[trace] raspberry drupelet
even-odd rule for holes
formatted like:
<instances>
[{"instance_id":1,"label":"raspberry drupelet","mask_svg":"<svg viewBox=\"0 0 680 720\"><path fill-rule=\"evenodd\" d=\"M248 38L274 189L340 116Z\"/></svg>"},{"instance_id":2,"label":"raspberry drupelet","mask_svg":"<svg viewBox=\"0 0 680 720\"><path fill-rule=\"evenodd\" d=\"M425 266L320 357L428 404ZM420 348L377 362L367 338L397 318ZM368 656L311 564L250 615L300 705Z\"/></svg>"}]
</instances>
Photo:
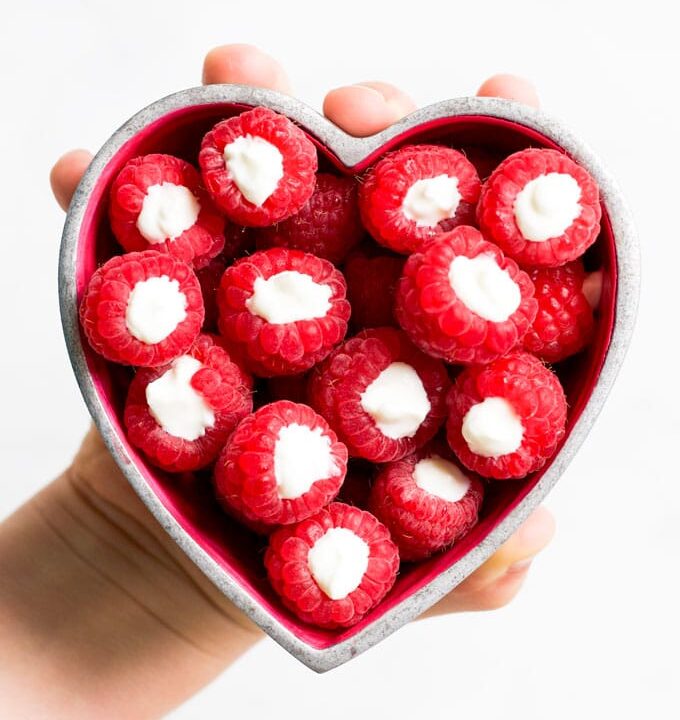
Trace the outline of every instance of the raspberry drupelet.
<instances>
[{"instance_id":1,"label":"raspberry drupelet","mask_svg":"<svg viewBox=\"0 0 680 720\"><path fill-rule=\"evenodd\" d=\"M391 539L387 528L370 513L335 501L308 519L294 525L284 527L272 533L265 556L265 564L271 584L286 606L304 621L322 628L350 627L358 622L383 599L394 583L399 567L398 549Z\"/></svg>"},{"instance_id":2,"label":"raspberry drupelet","mask_svg":"<svg viewBox=\"0 0 680 720\"><path fill-rule=\"evenodd\" d=\"M306 405L285 401L278 401L264 406L242 420L234 431L215 466L214 481L218 500L230 510L234 516L269 527L297 522L315 513L336 497L345 477L347 460L347 449L337 438L324 419Z\"/></svg>"},{"instance_id":3,"label":"raspberry drupelet","mask_svg":"<svg viewBox=\"0 0 680 720\"><path fill-rule=\"evenodd\" d=\"M523 340L523 348L547 362L558 362L581 351L590 343L594 330L594 310L599 300L599 292L598 283L601 283L601 273L597 272L587 275L580 259L555 268L537 268L528 272L535 287L538 310L535 320Z\"/></svg>"},{"instance_id":4,"label":"raspberry drupelet","mask_svg":"<svg viewBox=\"0 0 680 720\"><path fill-rule=\"evenodd\" d=\"M311 404L315 407L347 446L351 455L376 462L386 462L404 457L431 439L443 423L446 412L445 396L450 384L444 363L422 353L410 343L405 334L394 328L367 329L345 342L326 360L311 371L308 396Z\"/></svg>"},{"instance_id":5,"label":"raspberry drupelet","mask_svg":"<svg viewBox=\"0 0 680 720\"><path fill-rule=\"evenodd\" d=\"M396 293L395 312L397 320L415 345L424 352L452 363L487 363L513 349L522 339L535 317L537 309L533 285L528 275L494 245L486 241L478 230L468 226L460 226L430 242L422 252L413 254L406 262Z\"/></svg>"},{"instance_id":6,"label":"raspberry drupelet","mask_svg":"<svg viewBox=\"0 0 680 720\"><path fill-rule=\"evenodd\" d=\"M345 297L346 284L342 275L330 262L300 251L283 248L273 248L239 259L224 272L218 292L219 329L228 344L254 374L265 377L297 374L305 371L327 356L346 334L350 307Z\"/></svg>"},{"instance_id":7,"label":"raspberry drupelet","mask_svg":"<svg viewBox=\"0 0 680 720\"><path fill-rule=\"evenodd\" d=\"M337 265L341 264L351 249L359 243L365 232L360 220L357 202L357 183L353 177L336 176L326 173L318 173L316 180L316 186L311 197L298 213L272 226L259 229L255 232L257 248L262 249L278 246L298 249L328 260Z\"/></svg>"},{"instance_id":8,"label":"raspberry drupelet","mask_svg":"<svg viewBox=\"0 0 680 720\"><path fill-rule=\"evenodd\" d=\"M392 538L398 546L401 559L407 561L420 560L448 547L464 535L476 524L484 493L483 484L478 478L460 468L449 450L432 444L400 460L386 464L380 469L372 486L368 508L388 527Z\"/></svg>"},{"instance_id":9,"label":"raspberry drupelet","mask_svg":"<svg viewBox=\"0 0 680 720\"><path fill-rule=\"evenodd\" d=\"M80 317L83 330L92 348L106 359L122 364L149 367L165 365L190 349L199 334L204 318L204 308L200 284L191 267L169 254L151 251L135 252L113 257L93 273L80 306Z\"/></svg>"},{"instance_id":10,"label":"raspberry drupelet","mask_svg":"<svg viewBox=\"0 0 680 720\"><path fill-rule=\"evenodd\" d=\"M198 171L186 161L167 154L151 154L134 158L125 165L113 182L110 193L109 216L113 233L120 244L128 252L151 249L169 253L196 268L203 267L224 248L225 240L224 232L225 220L202 185Z\"/></svg>"},{"instance_id":11,"label":"raspberry drupelet","mask_svg":"<svg viewBox=\"0 0 680 720\"><path fill-rule=\"evenodd\" d=\"M305 133L286 117L265 107L257 107L218 123L203 138L199 155L199 162L206 188L222 211L234 222L240 225L257 227L271 225L297 213L309 199L315 187L317 164L317 155L315 146Z\"/></svg>"},{"instance_id":12,"label":"raspberry drupelet","mask_svg":"<svg viewBox=\"0 0 680 720\"><path fill-rule=\"evenodd\" d=\"M218 312L217 303L217 291L223 274L227 266L227 263L223 255L219 255L203 268L195 271L200 284L204 303L204 308L205 314L203 328L206 331L215 331L217 327Z\"/></svg>"},{"instance_id":13,"label":"raspberry drupelet","mask_svg":"<svg viewBox=\"0 0 680 720\"><path fill-rule=\"evenodd\" d=\"M161 368L143 368L138 370L129 388L124 413L124 420L128 438L132 444L141 449L153 464L170 472L190 471L205 467L215 460L236 424L252 411L252 380L231 358L211 335L201 334L187 353Z\"/></svg>"},{"instance_id":14,"label":"raspberry drupelet","mask_svg":"<svg viewBox=\"0 0 680 720\"><path fill-rule=\"evenodd\" d=\"M360 188L359 202L362 219L366 227L377 242L395 251L406 254L419 251L437 235L458 225L474 222L474 212L481 185L475 168L460 151L437 145L411 145L389 153L369 169Z\"/></svg>"},{"instance_id":15,"label":"raspberry drupelet","mask_svg":"<svg viewBox=\"0 0 680 720\"><path fill-rule=\"evenodd\" d=\"M557 376L535 357L525 352L517 352L498 359L488 365L467 367L456 379L447 399L449 414L447 425L447 439L450 446L463 465L482 476L499 480L524 477L528 474L541 468L552 455L565 433L567 406L565 395Z\"/></svg>"},{"instance_id":16,"label":"raspberry drupelet","mask_svg":"<svg viewBox=\"0 0 680 720\"><path fill-rule=\"evenodd\" d=\"M385 326L396 326L394 315L394 298L396 287L403 270L405 258L365 244L350 253L343 267L343 271L347 284L347 296L352 309L351 322L352 327L358 329Z\"/></svg>"},{"instance_id":17,"label":"raspberry drupelet","mask_svg":"<svg viewBox=\"0 0 680 720\"><path fill-rule=\"evenodd\" d=\"M523 267L556 267L579 257L596 241L600 228L601 211L598 186L587 171L564 154L556 150L531 148L514 153L499 164L483 186L477 209L478 220L483 234Z\"/></svg>"}]
</instances>

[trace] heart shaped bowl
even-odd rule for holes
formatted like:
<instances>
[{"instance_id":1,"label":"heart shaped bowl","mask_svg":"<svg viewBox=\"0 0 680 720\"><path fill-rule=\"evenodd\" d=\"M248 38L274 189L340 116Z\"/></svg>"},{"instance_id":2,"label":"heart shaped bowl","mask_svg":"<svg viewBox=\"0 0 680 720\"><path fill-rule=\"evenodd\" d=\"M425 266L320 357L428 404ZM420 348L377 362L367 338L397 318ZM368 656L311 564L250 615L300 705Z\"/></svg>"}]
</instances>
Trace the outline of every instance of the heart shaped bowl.
<instances>
[{"instance_id":1,"label":"heart shaped bowl","mask_svg":"<svg viewBox=\"0 0 680 720\"><path fill-rule=\"evenodd\" d=\"M60 255L59 288L63 328L74 371L86 404L111 453L136 492L171 537L221 591L284 648L315 671L325 671L348 661L423 612L455 587L497 549L541 501L563 473L595 421L622 362L632 331L638 296L639 260L636 235L629 213L613 181L590 150L558 122L533 109L501 99L463 98L448 100L419 110L380 133L363 139L352 138L310 108L285 95L241 85L216 85L189 89L159 100L135 115L110 137L91 163L74 196L65 222ZM78 322L78 305L94 268L119 251L107 223L108 189L121 167L134 156L155 152L172 153L195 163L202 135L217 121L261 104L288 116L307 132L318 148L321 169L358 175L385 152L408 142L441 142L463 150L490 168L507 154L530 146L562 149L592 174L600 186L603 211L601 234L585 261L604 270L604 283L596 335L589 349L559 367L570 406L567 436L549 466L523 480L490 484L478 525L450 550L416 564L403 564L396 583L388 596L355 627L332 631L310 627L286 611L268 584L262 561L263 542L226 516L215 501L207 473L188 483L151 466L127 441L121 420L125 392L132 375L129 369L108 363L89 349Z\"/></svg>"}]
</instances>

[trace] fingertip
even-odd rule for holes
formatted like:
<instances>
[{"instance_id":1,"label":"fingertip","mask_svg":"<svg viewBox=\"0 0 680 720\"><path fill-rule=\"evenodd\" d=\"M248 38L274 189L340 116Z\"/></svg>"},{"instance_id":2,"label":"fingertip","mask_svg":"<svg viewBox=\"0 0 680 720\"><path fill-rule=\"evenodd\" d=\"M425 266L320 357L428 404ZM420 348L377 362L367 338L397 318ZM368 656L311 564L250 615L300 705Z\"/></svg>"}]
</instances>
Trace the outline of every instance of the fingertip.
<instances>
[{"instance_id":1,"label":"fingertip","mask_svg":"<svg viewBox=\"0 0 680 720\"><path fill-rule=\"evenodd\" d=\"M517 542L525 548L533 550L532 556L548 545L554 536L556 529L556 522L553 514L545 506L538 506L520 527L517 533Z\"/></svg>"},{"instance_id":2,"label":"fingertip","mask_svg":"<svg viewBox=\"0 0 680 720\"><path fill-rule=\"evenodd\" d=\"M402 91L388 83L378 82L365 82L349 86L343 86L330 91L324 99L323 112L330 120L353 136L363 137L374 134L384 129L415 109L415 105L411 98Z\"/></svg>"},{"instance_id":3,"label":"fingertip","mask_svg":"<svg viewBox=\"0 0 680 720\"><path fill-rule=\"evenodd\" d=\"M286 93L291 93L291 87L289 79L282 66L272 57L257 47L249 44L228 44L216 47L209 51L204 59L202 77L203 84L234 83L242 83Z\"/></svg>"},{"instance_id":4,"label":"fingertip","mask_svg":"<svg viewBox=\"0 0 680 720\"><path fill-rule=\"evenodd\" d=\"M89 151L82 149L75 149L66 153L59 158L50 171L50 185L55 198L62 209L67 210L74 192L84 173L91 161L93 156Z\"/></svg>"},{"instance_id":5,"label":"fingertip","mask_svg":"<svg viewBox=\"0 0 680 720\"><path fill-rule=\"evenodd\" d=\"M477 92L477 96L482 97L497 97L515 101L538 109L540 102L536 89L530 81L522 77L510 74L497 74L484 81Z\"/></svg>"},{"instance_id":6,"label":"fingertip","mask_svg":"<svg viewBox=\"0 0 680 720\"><path fill-rule=\"evenodd\" d=\"M490 581L503 575L510 566L527 559L531 559L544 549L550 543L555 531L555 521L551 512L540 505L522 524L506 542L470 576L466 579L465 583L470 586L476 588L484 585Z\"/></svg>"},{"instance_id":7,"label":"fingertip","mask_svg":"<svg viewBox=\"0 0 680 720\"><path fill-rule=\"evenodd\" d=\"M474 599L470 603L469 610L476 611L491 611L500 609L508 605L517 595L525 582L530 566L530 561L509 567L505 574L492 583Z\"/></svg>"}]
</instances>

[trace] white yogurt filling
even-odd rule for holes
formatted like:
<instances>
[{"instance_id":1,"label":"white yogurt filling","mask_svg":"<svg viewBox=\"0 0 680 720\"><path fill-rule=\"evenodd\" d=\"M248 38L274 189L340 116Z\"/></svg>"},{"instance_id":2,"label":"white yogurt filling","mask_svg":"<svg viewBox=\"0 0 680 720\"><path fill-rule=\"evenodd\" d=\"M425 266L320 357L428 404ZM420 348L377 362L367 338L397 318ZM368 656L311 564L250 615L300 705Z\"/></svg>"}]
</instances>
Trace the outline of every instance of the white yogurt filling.
<instances>
[{"instance_id":1,"label":"white yogurt filling","mask_svg":"<svg viewBox=\"0 0 680 720\"><path fill-rule=\"evenodd\" d=\"M184 294L180 291L178 281L163 275L137 282L130 293L127 304L125 320L127 328L131 334L140 341L149 344L156 344L167 338L186 317L187 300Z\"/></svg>"},{"instance_id":2,"label":"white yogurt filling","mask_svg":"<svg viewBox=\"0 0 680 720\"><path fill-rule=\"evenodd\" d=\"M259 277L254 281L253 294L245 302L249 311L273 324L282 324L324 317L331 307L330 299L332 292L330 285L317 283L309 275L295 271L283 271L266 279Z\"/></svg>"},{"instance_id":3,"label":"white yogurt filling","mask_svg":"<svg viewBox=\"0 0 680 720\"><path fill-rule=\"evenodd\" d=\"M277 485L277 492L280 498L285 499L297 498L307 492L316 481L336 476L339 471L332 454L330 438L324 434L321 428L311 428L305 425L294 423L280 429L275 443L274 456L274 472Z\"/></svg>"},{"instance_id":4,"label":"white yogurt filling","mask_svg":"<svg viewBox=\"0 0 680 720\"><path fill-rule=\"evenodd\" d=\"M166 182L148 187L136 225L142 236L151 244L156 244L175 239L196 223L200 210L199 201L187 187Z\"/></svg>"},{"instance_id":5,"label":"white yogurt filling","mask_svg":"<svg viewBox=\"0 0 680 720\"><path fill-rule=\"evenodd\" d=\"M581 196L581 189L579 184L570 174L553 172L541 175L527 183L517 196L513 206L515 220L524 238L529 241L540 242L562 235L580 214L582 209L579 203Z\"/></svg>"},{"instance_id":6,"label":"white yogurt filling","mask_svg":"<svg viewBox=\"0 0 680 720\"><path fill-rule=\"evenodd\" d=\"M314 579L323 592L330 598L334 600L345 598L358 587L368 566L370 552L367 543L352 531L345 528L331 528L313 545L308 554L307 560L309 569Z\"/></svg>"},{"instance_id":7,"label":"white yogurt filling","mask_svg":"<svg viewBox=\"0 0 680 720\"><path fill-rule=\"evenodd\" d=\"M421 460L416 463L413 474L416 485L424 491L450 502L457 502L465 496L470 486L470 480L461 469L451 462L435 455Z\"/></svg>"},{"instance_id":8,"label":"white yogurt filling","mask_svg":"<svg viewBox=\"0 0 680 720\"><path fill-rule=\"evenodd\" d=\"M462 434L469 448L473 453L485 457L497 457L515 452L521 445L524 433L524 428L520 419L515 412L513 407L506 399L498 397L490 397L472 406L465 415L462 426Z\"/></svg>"},{"instance_id":9,"label":"white yogurt filling","mask_svg":"<svg viewBox=\"0 0 680 720\"><path fill-rule=\"evenodd\" d=\"M430 227L436 226L440 221L454 216L460 202L461 197L458 187L458 178L443 174L435 177L418 180L410 186L403 200L401 208L403 213L406 218L415 222L417 226L421 227L425 226Z\"/></svg>"},{"instance_id":10,"label":"white yogurt filling","mask_svg":"<svg viewBox=\"0 0 680 720\"><path fill-rule=\"evenodd\" d=\"M275 191L279 182L284 175L282 154L276 146L258 136L252 136L248 134L237 138L225 147L223 153L226 166L231 178L245 198L254 205L261 206Z\"/></svg>"},{"instance_id":11,"label":"white yogurt filling","mask_svg":"<svg viewBox=\"0 0 680 720\"><path fill-rule=\"evenodd\" d=\"M424 385L414 368L404 362L393 362L386 368L369 384L360 397L361 406L373 419L379 430L387 437L396 440L406 437L413 437L431 410L431 406Z\"/></svg>"},{"instance_id":12,"label":"white yogurt filling","mask_svg":"<svg viewBox=\"0 0 680 720\"><path fill-rule=\"evenodd\" d=\"M483 254L473 258L458 256L451 262L448 275L451 288L468 309L486 320L494 322L502 322L508 319L519 307L521 300L521 293L519 287L506 271L502 270L492 255Z\"/></svg>"},{"instance_id":13,"label":"white yogurt filling","mask_svg":"<svg viewBox=\"0 0 680 720\"><path fill-rule=\"evenodd\" d=\"M215 422L214 412L203 396L191 386L191 378L203 366L198 360L188 355L182 355L173 362L171 368L158 378L147 385L146 392L146 400L151 414L166 433L189 441L193 441L203 436L208 428L213 427Z\"/></svg>"}]
</instances>

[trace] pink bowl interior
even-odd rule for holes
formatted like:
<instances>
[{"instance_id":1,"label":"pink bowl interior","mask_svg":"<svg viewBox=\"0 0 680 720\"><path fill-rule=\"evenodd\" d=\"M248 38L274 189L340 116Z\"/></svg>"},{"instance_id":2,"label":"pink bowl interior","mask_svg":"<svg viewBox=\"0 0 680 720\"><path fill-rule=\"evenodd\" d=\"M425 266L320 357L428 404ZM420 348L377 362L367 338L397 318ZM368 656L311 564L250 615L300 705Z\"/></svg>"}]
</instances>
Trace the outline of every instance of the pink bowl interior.
<instances>
[{"instance_id":1,"label":"pink bowl interior","mask_svg":"<svg viewBox=\"0 0 680 720\"><path fill-rule=\"evenodd\" d=\"M154 468L127 442L122 422L122 409L132 370L110 364L91 351L83 335L86 358L100 400L123 445L150 487L187 533L259 603L301 640L316 648L325 648L347 639L436 577L481 541L535 487L543 472L536 473L521 481L489 483L479 524L452 549L419 564L403 564L395 585L384 601L353 628L330 631L308 626L286 610L268 584L262 560L265 543L224 514L213 497L209 473L175 476ZM78 238L76 281L79 302L94 268L121 250L112 237L107 220L108 190L117 173L130 158L155 151L177 155L195 164L202 135L216 122L248 108L232 104L210 104L181 109L159 119L126 142L103 170L91 195ZM431 122L395 138L355 168L344 168L328 149L316 140L322 169L354 174L366 168L382 153L408 142L442 142L466 152L484 178L505 155L528 146L560 149L552 140L522 125L487 116L460 116ZM617 271L614 239L607 211L603 206L602 232L595 245L588 252L585 259L588 269L604 269L604 284L595 340L587 351L555 367L565 387L570 408L568 429L572 427L586 405L604 361L614 322L614 307Z\"/></svg>"}]
</instances>

